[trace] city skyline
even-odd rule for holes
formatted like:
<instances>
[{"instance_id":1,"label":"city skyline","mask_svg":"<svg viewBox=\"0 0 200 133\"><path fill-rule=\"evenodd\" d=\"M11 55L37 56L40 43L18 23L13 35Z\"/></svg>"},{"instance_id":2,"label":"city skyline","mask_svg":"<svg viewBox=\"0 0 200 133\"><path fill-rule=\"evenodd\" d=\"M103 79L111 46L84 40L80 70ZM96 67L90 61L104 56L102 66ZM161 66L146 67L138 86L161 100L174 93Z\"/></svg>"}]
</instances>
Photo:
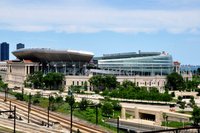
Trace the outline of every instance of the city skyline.
<instances>
[{"instance_id":1,"label":"city skyline","mask_svg":"<svg viewBox=\"0 0 200 133\"><path fill-rule=\"evenodd\" d=\"M15 51L17 43L24 43L26 48L38 48L68 49L81 50L93 52L96 56L100 56L103 54L138 51L165 51L172 55L174 60L178 60L183 64L200 65L198 58L200 55L199 51L200 41L200 1L196 0L184 0L180 1L168 0L146 0L142 1L130 0L125 1L121 0L76 0L60 0L56 2L52 0L45 1L34 0L36 1L22 0L17 1L11 0L2 0L0 3L0 16L1 20L0 27L0 42L8 42L10 45L10 52ZM11 59L16 59L13 55L9 54Z\"/></svg>"}]
</instances>

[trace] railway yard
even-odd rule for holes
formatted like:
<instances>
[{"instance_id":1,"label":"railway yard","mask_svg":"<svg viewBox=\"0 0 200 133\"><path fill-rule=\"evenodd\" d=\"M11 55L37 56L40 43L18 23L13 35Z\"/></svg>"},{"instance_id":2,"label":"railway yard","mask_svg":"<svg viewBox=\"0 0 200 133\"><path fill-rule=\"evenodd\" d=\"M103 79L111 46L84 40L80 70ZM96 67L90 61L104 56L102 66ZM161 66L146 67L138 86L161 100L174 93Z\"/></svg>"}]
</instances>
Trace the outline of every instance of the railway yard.
<instances>
[{"instance_id":1,"label":"railway yard","mask_svg":"<svg viewBox=\"0 0 200 133\"><path fill-rule=\"evenodd\" d=\"M8 98L6 102L4 102L4 97L0 95L0 111L10 110L10 107L12 111L15 105L16 107L16 131L24 133L33 133L31 132L38 133L63 133L70 132L70 122L71 124L70 117L68 117L54 112L50 112L49 115L49 128L48 126L47 113L47 109L45 109L31 105L31 109L29 117L30 122L28 124L28 105L27 103ZM108 131L105 131L99 128L95 125L81 122L78 120L73 120L73 129L72 127L73 132L75 132L79 131L82 133L105 133ZM13 114L9 112L5 113L1 113L0 118L0 125L9 129L13 129ZM10 105L10 101L11 103L11 108ZM8 118L10 115L10 119Z\"/></svg>"}]
</instances>

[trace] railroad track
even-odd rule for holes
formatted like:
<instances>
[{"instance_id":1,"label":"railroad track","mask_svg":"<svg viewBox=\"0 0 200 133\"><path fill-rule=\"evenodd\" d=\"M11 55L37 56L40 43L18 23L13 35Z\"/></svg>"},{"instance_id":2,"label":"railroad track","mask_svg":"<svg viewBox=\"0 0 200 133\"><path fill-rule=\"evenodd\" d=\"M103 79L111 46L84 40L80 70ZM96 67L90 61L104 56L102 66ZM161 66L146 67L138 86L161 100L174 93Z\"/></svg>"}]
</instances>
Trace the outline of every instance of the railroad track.
<instances>
[{"instance_id":1,"label":"railroad track","mask_svg":"<svg viewBox=\"0 0 200 133\"><path fill-rule=\"evenodd\" d=\"M83 123L73 121L73 131L77 131L78 129L83 133L108 133L105 131L101 130L96 127L94 127L90 125L89 126L85 124L81 124ZM70 129L70 120L65 118L62 116L56 113L52 112L50 112L50 121L57 122L59 122L61 126L65 128ZM36 116L45 120L47 119L47 110L37 107L33 106L31 108L31 112L32 116ZM28 105L27 104L13 99L7 98L7 101L11 101L12 103L12 105L16 105L17 107L17 109L19 109L25 112L27 112L28 108L27 110ZM2 96L0 96L0 100L1 98L3 101L4 97Z\"/></svg>"},{"instance_id":2,"label":"railroad track","mask_svg":"<svg viewBox=\"0 0 200 133\"><path fill-rule=\"evenodd\" d=\"M24 133L62 133L53 129L49 129L33 124L26 124L23 122L17 121L16 125L17 129L17 131ZM0 118L0 125L4 125L4 127L8 128L13 129L13 120L6 119L2 118Z\"/></svg>"}]
</instances>

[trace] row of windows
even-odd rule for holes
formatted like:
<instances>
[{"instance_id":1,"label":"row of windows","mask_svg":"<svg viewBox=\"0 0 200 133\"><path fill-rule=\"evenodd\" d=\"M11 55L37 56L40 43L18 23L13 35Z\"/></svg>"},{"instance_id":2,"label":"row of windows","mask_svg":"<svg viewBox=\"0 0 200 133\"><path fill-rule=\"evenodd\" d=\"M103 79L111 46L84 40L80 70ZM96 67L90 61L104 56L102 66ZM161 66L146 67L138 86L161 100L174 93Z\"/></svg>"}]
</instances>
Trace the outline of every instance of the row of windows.
<instances>
[{"instance_id":1,"label":"row of windows","mask_svg":"<svg viewBox=\"0 0 200 133\"><path fill-rule=\"evenodd\" d=\"M75 85L80 86L85 86L86 85L87 87L88 83L87 81L72 81L72 85L75 86Z\"/></svg>"},{"instance_id":2,"label":"row of windows","mask_svg":"<svg viewBox=\"0 0 200 133\"><path fill-rule=\"evenodd\" d=\"M162 83L163 82L158 81L160 82L148 82L144 81L146 82L136 82L137 87L138 86L142 85L146 86L150 85L148 86L156 86L154 85L160 86ZM72 81L72 85L75 86L84 86L84 85L88 86L89 85L90 87L90 83L86 81ZM165 80L163 83L165 85ZM66 85L66 81L64 84Z\"/></svg>"},{"instance_id":3,"label":"row of windows","mask_svg":"<svg viewBox=\"0 0 200 133\"><path fill-rule=\"evenodd\" d=\"M142 58L144 57L136 58L131 58L117 59L112 59L108 60L110 59L106 60L108 59L102 60L97 61L100 63L107 62L113 62L130 63L130 62L133 63L141 62L145 63L149 63L153 62L151 63L155 62L159 63L166 62L170 62L168 63L172 62L172 57L170 56L157 56L159 57L155 56L157 57L148 57Z\"/></svg>"}]
</instances>

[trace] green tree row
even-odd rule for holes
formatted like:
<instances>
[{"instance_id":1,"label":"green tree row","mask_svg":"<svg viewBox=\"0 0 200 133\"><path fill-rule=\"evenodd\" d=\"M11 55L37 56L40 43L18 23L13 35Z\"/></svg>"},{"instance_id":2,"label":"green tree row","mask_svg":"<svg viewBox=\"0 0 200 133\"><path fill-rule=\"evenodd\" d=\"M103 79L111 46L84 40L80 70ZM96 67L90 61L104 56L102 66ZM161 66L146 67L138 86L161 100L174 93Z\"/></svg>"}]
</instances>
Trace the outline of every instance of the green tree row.
<instances>
[{"instance_id":1,"label":"green tree row","mask_svg":"<svg viewBox=\"0 0 200 133\"><path fill-rule=\"evenodd\" d=\"M111 97L119 98L132 99L147 100L164 101L168 101L172 100L172 96L167 93L158 93L160 92L156 89L158 88L149 88L149 90L145 87L141 87L135 86L135 84L130 81L124 81L119 87L114 90L110 91L106 90L101 94L106 95L107 95Z\"/></svg>"},{"instance_id":2,"label":"green tree row","mask_svg":"<svg viewBox=\"0 0 200 133\"><path fill-rule=\"evenodd\" d=\"M90 84L93 86L94 90L98 90L102 91L106 89L107 88L110 90L115 89L119 83L117 81L116 76L110 75L96 75L92 77L89 79Z\"/></svg>"},{"instance_id":3,"label":"green tree row","mask_svg":"<svg viewBox=\"0 0 200 133\"><path fill-rule=\"evenodd\" d=\"M188 90L186 91L195 90L197 88L200 83L200 80L198 80L198 76L193 77L193 81L192 79L191 81L186 79L185 81L182 76L179 74L174 72L174 73L169 74L167 77L167 83L165 87L170 90L176 90L183 91Z\"/></svg>"},{"instance_id":4,"label":"green tree row","mask_svg":"<svg viewBox=\"0 0 200 133\"><path fill-rule=\"evenodd\" d=\"M43 89L44 88L52 90L55 89L59 89L63 87L61 87L62 83L63 79L64 79L64 75L61 73L51 72L45 75L40 71L36 72L32 74L28 75L28 76L24 83L25 85L25 87L32 87L37 89L39 88Z\"/></svg>"}]
</instances>

